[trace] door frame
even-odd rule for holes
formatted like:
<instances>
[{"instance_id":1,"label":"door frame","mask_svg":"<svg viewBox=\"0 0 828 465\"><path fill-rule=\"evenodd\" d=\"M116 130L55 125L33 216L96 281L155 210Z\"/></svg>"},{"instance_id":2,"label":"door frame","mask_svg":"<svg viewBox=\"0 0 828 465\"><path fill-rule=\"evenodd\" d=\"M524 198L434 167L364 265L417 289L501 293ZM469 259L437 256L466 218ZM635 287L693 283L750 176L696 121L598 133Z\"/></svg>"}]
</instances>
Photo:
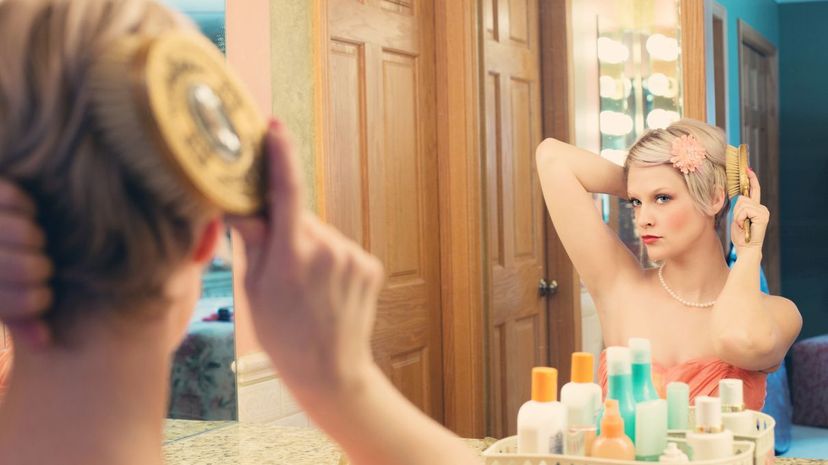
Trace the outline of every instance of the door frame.
<instances>
[{"instance_id":1,"label":"door frame","mask_svg":"<svg viewBox=\"0 0 828 465\"><path fill-rule=\"evenodd\" d=\"M572 67L571 26L571 0L541 0L539 6L540 26L540 48L543 52L540 57L541 75L541 93L542 131L545 138L550 137L566 142L574 143L574 92L569 71ZM547 280L554 279L558 284L558 291L547 299L548 355L550 365L558 369L559 386L569 381L571 372L571 353L580 350L582 345L581 283L580 278L562 244L547 213L545 217L546 257Z\"/></svg>"},{"instance_id":2,"label":"door frame","mask_svg":"<svg viewBox=\"0 0 828 465\"><path fill-rule=\"evenodd\" d=\"M765 271L770 293L780 295L781 289L780 252L779 235L780 229L779 220L780 216L779 207L779 88L778 52L775 46L756 30L740 19L738 23L738 43L740 100L739 105L741 118L744 114L744 103L747 97L747 78L743 72L745 65L743 47L748 46L757 50L768 58L770 64L769 69L769 82L766 81L767 89L772 98L768 99L769 104L768 121L768 144L767 157L762 165L776 168L767 173L762 188L762 202L771 212L770 222L765 240L767 247L764 256ZM739 128L741 140L745 141L744 127L740 119Z\"/></svg>"}]
</instances>

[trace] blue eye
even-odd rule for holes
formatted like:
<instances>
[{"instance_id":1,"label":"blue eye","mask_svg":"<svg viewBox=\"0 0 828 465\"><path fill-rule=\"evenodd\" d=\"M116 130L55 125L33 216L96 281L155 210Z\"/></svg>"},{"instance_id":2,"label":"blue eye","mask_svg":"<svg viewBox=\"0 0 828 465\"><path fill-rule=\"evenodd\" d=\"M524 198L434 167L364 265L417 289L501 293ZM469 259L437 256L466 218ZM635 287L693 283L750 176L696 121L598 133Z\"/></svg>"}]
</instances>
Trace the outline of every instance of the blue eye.
<instances>
[{"instance_id":1,"label":"blue eye","mask_svg":"<svg viewBox=\"0 0 828 465\"><path fill-rule=\"evenodd\" d=\"M637 207L641 205L641 204L640 200L634 198L629 200L629 204L633 207Z\"/></svg>"},{"instance_id":2,"label":"blue eye","mask_svg":"<svg viewBox=\"0 0 828 465\"><path fill-rule=\"evenodd\" d=\"M657 195L656 198L657 203L665 203L670 200L671 200L670 196L662 194L661 195Z\"/></svg>"}]
</instances>

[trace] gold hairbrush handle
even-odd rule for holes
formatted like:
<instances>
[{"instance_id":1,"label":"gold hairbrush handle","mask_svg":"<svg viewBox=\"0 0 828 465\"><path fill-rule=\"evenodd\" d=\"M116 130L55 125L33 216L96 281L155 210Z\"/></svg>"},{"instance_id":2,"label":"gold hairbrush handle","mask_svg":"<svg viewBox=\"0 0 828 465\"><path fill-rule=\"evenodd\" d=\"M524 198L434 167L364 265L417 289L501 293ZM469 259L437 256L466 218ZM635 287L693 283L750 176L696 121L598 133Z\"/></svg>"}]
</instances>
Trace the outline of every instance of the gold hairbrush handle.
<instances>
[{"instance_id":1,"label":"gold hairbrush handle","mask_svg":"<svg viewBox=\"0 0 828 465\"><path fill-rule=\"evenodd\" d=\"M749 151L747 144L740 144L740 183L743 196L748 197L750 196L750 178L748 177ZM746 218L744 223L745 237L745 242L749 244L751 236L751 222L750 218Z\"/></svg>"}]
</instances>

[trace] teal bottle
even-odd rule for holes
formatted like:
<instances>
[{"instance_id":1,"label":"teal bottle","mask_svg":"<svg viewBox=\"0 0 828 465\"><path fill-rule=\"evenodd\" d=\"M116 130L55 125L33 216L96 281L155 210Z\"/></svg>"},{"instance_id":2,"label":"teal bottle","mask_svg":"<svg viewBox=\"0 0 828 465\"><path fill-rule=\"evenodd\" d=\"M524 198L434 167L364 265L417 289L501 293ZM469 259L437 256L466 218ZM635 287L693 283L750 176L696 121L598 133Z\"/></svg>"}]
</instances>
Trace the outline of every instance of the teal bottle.
<instances>
[{"instance_id":1,"label":"teal bottle","mask_svg":"<svg viewBox=\"0 0 828 465\"><path fill-rule=\"evenodd\" d=\"M636 403L659 399L660 398L653 384L652 379L651 345L649 340L644 338L629 338L629 346L632 364L632 375L633 395Z\"/></svg>"},{"instance_id":2,"label":"teal bottle","mask_svg":"<svg viewBox=\"0 0 828 465\"><path fill-rule=\"evenodd\" d=\"M630 352L628 348L619 346L611 346L606 349L606 360L608 379L607 399L618 400L619 412L624 422L624 433L635 443L635 400L633 394L633 384L631 371ZM598 420L598 429L603 415L603 410Z\"/></svg>"}]
</instances>

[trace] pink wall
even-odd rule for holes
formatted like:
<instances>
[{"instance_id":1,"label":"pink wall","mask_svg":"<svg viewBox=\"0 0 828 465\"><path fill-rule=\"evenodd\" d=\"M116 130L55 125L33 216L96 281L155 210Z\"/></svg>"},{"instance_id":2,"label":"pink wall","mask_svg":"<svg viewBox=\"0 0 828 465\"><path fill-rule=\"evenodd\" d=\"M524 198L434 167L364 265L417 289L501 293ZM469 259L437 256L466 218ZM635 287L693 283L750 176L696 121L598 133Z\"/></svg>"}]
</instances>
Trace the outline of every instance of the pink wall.
<instances>
[{"instance_id":1,"label":"pink wall","mask_svg":"<svg viewBox=\"0 0 828 465\"><path fill-rule=\"evenodd\" d=\"M269 0L226 0L226 51L228 61L248 87L263 114L269 117L272 113L270 39L270 15ZM260 350L254 334L250 318L249 304L244 291L243 284L245 264L243 251L238 237L234 233L233 240L234 286L237 358Z\"/></svg>"}]
</instances>

